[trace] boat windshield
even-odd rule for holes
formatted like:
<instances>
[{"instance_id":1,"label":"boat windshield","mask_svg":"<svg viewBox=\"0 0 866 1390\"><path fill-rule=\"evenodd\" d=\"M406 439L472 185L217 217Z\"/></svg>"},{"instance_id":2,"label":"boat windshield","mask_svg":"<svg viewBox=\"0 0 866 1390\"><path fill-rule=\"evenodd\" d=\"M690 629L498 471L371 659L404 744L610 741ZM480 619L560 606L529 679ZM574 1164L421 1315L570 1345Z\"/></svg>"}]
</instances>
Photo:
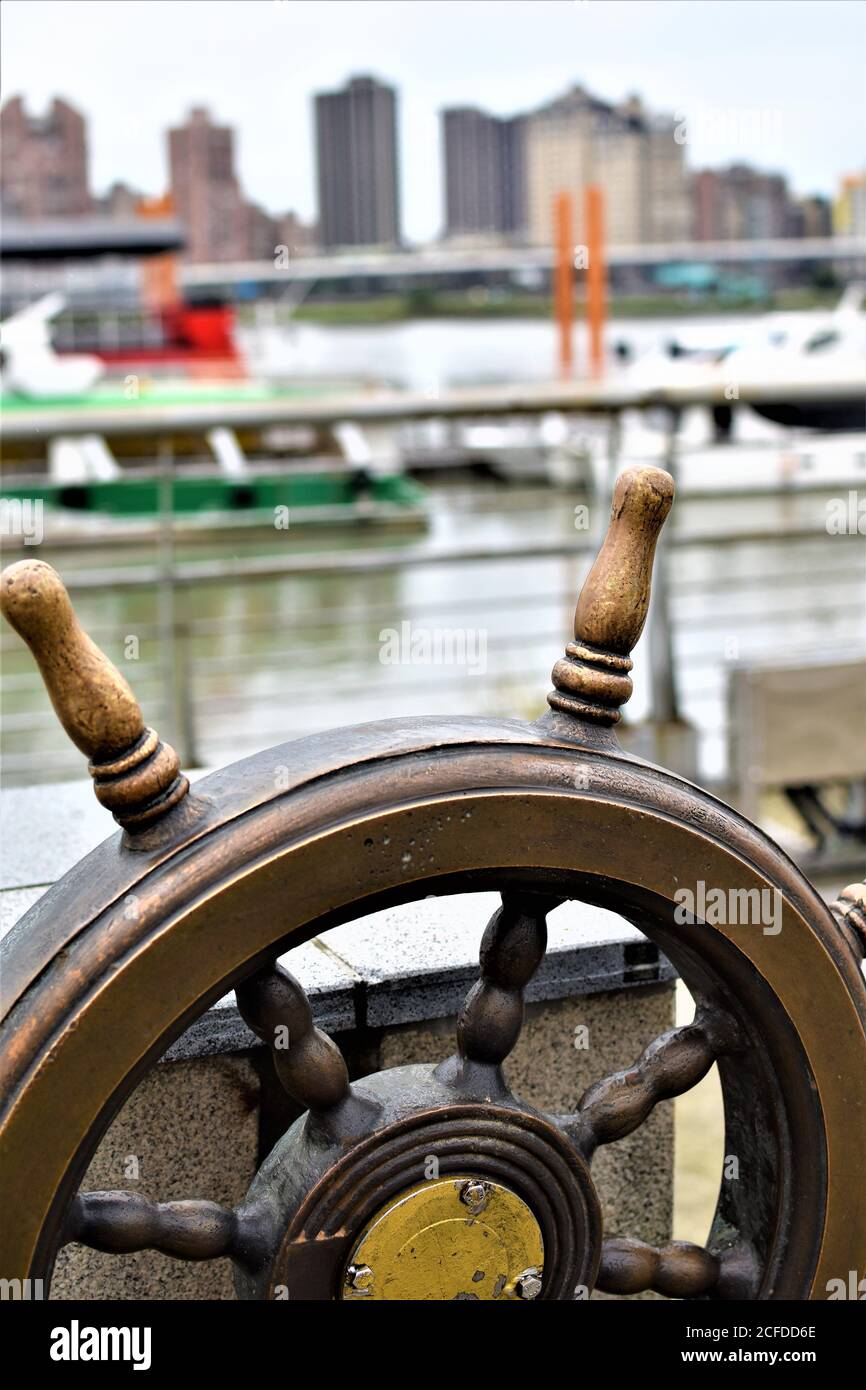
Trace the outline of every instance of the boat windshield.
<instances>
[{"instance_id":1,"label":"boat windshield","mask_svg":"<svg viewBox=\"0 0 866 1390\"><path fill-rule=\"evenodd\" d=\"M804 351L812 353L820 351L838 343L840 340L840 334L835 330L827 330L816 334L805 343Z\"/></svg>"}]
</instances>

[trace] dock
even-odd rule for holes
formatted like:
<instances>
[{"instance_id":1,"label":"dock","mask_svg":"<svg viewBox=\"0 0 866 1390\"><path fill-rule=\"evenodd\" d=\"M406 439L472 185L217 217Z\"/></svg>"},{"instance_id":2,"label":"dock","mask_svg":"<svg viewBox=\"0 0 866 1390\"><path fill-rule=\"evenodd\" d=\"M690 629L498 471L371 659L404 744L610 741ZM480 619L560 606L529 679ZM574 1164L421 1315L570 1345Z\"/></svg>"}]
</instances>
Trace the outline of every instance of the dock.
<instances>
[{"instance_id":1,"label":"dock","mask_svg":"<svg viewBox=\"0 0 866 1390\"><path fill-rule=\"evenodd\" d=\"M731 405L733 384L718 370L684 375L683 379L656 384L634 380L628 372L595 379L445 388L421 392L378 388L344 394L232 400L152 404L145 397L120 404L6 404L1 437L8 443L44 440L46 436L91 434L155 437L204 430L216 425L250 429L289 425L332 425L348 420L368 425L384 425L438 418L507 417L555 412L616 415L625 410L665 407L678 412L690 406ZM866 393L861 375L852 373L823 378L790 377L784 381L775 376L735 383L738 406L771 402L841 404Z\"/></svg>"}]
</instances>

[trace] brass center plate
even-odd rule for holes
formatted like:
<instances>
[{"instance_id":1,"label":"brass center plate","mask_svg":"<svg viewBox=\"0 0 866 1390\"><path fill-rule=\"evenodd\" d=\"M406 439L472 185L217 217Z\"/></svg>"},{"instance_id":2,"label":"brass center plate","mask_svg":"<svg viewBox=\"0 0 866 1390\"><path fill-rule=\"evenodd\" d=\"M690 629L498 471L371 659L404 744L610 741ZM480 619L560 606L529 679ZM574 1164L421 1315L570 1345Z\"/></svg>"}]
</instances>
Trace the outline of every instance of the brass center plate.
<instances>
[{"instance_id":1,"label":"brass center plate","mask_svg":"<svg viewBox=\"0 0 866 1390\"><path fill-rule=\"evenodd\" d=\"M344 1299L424 1301L534 1299L538 1294L544 1254L541 1231L528 1205L506 1186L467 1174L425 1181L406 1190L371 1219L360 1238L346 1267L339 1296Z\"/></svg>"}]
</instances>

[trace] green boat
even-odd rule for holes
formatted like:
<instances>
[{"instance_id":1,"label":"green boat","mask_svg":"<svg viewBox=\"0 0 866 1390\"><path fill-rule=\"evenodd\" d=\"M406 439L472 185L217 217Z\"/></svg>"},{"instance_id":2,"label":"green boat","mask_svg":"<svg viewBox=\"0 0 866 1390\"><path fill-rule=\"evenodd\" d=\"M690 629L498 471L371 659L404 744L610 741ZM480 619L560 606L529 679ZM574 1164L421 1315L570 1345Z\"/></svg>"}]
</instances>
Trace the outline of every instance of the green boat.
<instances>
[{"instance_id":1,"label":"green boat","mask_svg":"<svg viewBox=\"0 0 866 1390\"><path fill-rule=\"evenodd\" d=\"M8 395L2 403L5 431L2 529L6 548L26 544L28 509L37 509L46 539L63 546L146 542L168 527L178 538L208 540L307 526L363 522L416 528L427 523L427 492L400 470L374 467L362 440L340 434L355 427L340 424L330 429L279 426L228 428L218 422L233 407L345 395L346 383L302 383L294 390L247 382L193 383L151 383L131 402L121 388L106 383L78 396L43 398L38 401ZM184 422L163 436L159 450L151 432L129 428L141 407L182 408ZM101 413L99 434L76 434L69 418L84 410ZM39 416L32 429L15 429L36 410ZM183 408L203 413L194 424ZM170 468L166 471L165 443L170 444ZM113 419L124 422L115 435Z\"/></svg>"},{"instance_id":2,"label":"green boat","mask_svg":"<svg viewBox=\"0 0 866 1390\"><path fill-rule=\"evenodd\" d=\"M4 548L28 545L38 517L40 536L58 546L69 547L152 542L155 534L169 526L176 539L213 541L216 535L229 536L275 533L313 524L332 526L346 522L417 527L427 524L426 490L403 474L377 475L355 469L313 466L278 470L252 470L241 479L204 472L179 473L167 480L154 473L72 483L58 482L40 476L2 485Z\"/></svg>"},{"instance_id":3,"label":"green boat","mask_svg":"<svg viewBox=\"0 0 866 1390\"><path fill-rule=\"evenodd\" d=\"M119 381L99 383L85 392L41 394L37 397L10 392L3 395L3 414L7 417L27 416L35 411L107 409L130 413L143 406L214 406L218 408L244 403L293 402L336 396L359 390L359 383L348 380L310 378L277 386L263 382L243 380L196 381L155 379L137 379L134 387Z\"/></svg>"}]
</instances>

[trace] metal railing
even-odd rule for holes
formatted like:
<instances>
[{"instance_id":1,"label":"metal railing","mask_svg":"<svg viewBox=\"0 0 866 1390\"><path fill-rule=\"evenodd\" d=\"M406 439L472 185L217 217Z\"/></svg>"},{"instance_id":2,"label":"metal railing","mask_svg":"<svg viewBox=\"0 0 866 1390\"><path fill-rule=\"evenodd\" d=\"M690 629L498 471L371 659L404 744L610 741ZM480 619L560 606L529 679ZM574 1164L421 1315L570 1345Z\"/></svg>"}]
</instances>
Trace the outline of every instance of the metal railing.
<instances>
[{"instance_id":1,"label":"metal railing","mask_svg":"<svg viewBox=\"0 0 866 1390\"><path fill-rule=\"evenodd\" d=\"M275 560L270 556L242 566L200 560L171 565L171 557L137 577L73 572L67 576L90 631L122 669L127 668L148 717L174 743L187 767L215 765L300 734L368 718L442 710L524 715L542 712L550 667L567 637L574 599L596 546L587 539L568 543L355 553ZM670 671L652 673L646 646L636 656L634 711L640 716L653 713L653 678L673 681L679 711L697 725L705 740L725 740L725 667L733 659L809 656L866 641L866 573L857 536L835 537L831 555L827 535L803 529L781 535L700 535L672 532L664 551L669 572ZM81 775L81 763L63 738L34 669L10 633L0 643L4 666L3 775L8 784ZM484 634L484 670L471 674L465 662L382 662L382 632L405 623L416 629ZM460 591L431 598L412 592L411 577L425 567L441 567ZM207 593L219 581L226 589L209 602ZM737 567L725 562L737 548Z\"/></svg>"}]
</instances>

